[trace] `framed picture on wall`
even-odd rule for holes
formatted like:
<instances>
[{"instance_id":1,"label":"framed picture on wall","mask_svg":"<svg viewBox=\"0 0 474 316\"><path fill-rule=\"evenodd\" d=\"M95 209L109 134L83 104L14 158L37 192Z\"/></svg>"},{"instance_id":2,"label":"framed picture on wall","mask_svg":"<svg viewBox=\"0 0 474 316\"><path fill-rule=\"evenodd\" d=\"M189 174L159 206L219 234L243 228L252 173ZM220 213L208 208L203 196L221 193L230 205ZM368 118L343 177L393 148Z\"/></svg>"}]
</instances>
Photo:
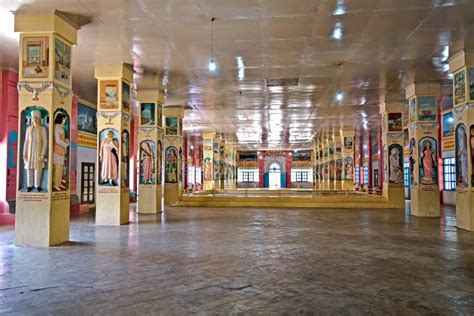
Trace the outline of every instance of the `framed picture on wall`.
<instances>
[{"instance_id":1,"label":"framed picture on wall","mask_svg":"<svg viewBox=\"0 0 474 316\"><path fill-rule=\"evenodd\" d=\"M55 70L54 68L55 79L69 85L71 82L70 74L71 76L71 46L66 43L62 40L58 38L55 38Z\"/></svg>"},{"instance_id":2,"label":"framed picture on wall","mask_svg":"<svg viewBox=\"0 0 474 316\"><path fill-rule=\"evenodd\" d=\"M104 81L100 81L100 109L118 109L118 86L119 82L115 80L102 80Z\"/></svg>"},{"instance_id":3,"label":"framed picture on wall","mask_svg":"<svg viewBox=\"0 0 474 316\"><path fill-rule=\"evenodd\" d=\"M25 37L22 39L23 51L22 65L21 66L22 76L25 78L44 78L48 77L49 67L49 38L45 36L43 37Z\"/></svg>"},{"instance_id":4,"label":"framed picture on wall","mask_svg":"<svg viewBox=\"0 0 474 316\"><path fill-rule=\"evenodd\" d=\"M454 74L454 104L457 105L466 102L466 87L465 89L466 82L465 75L465 71L464 69Z\"/></svg>"}]
</instances>

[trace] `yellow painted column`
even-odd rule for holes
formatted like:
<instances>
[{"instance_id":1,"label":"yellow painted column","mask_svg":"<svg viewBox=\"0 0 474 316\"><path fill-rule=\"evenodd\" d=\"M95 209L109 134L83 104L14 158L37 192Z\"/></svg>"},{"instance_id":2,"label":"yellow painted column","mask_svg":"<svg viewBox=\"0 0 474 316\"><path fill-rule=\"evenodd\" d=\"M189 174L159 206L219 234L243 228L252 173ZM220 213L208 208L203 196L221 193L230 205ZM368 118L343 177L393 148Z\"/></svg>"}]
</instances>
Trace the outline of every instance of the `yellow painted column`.
<instances>
[{"instance_id":1,"label":"yellow painted column","mask_svg":"<svg viewBox=\"0 0 474 316\"><path fill-rule=\"evenodd\" d=\"M98 111L97 116L98 131L97 140L98 151L97 160L96 221L96 225L121 225L129 222L129 205L130 145L130 131L131 115L130 88L133 78L132 69L126 65L95 66L95 76L98 81Z\"/></svg>"},{"instance_id":2,"label":"yellow painted column","mask_svg":"<svg viewBox=\"0 0 474 316\"><path fill-rule=\"evenodd\" d=\"M327 139L327 144L329 153L328 154L328 169L329 173L328 178L328 189L333 190L334 190L335 186L334 187L335 181L335 144L333 140L332 135L329 135Z\"/></svg>"},{"instance_id":3,"label":"yellow painted column","mask_svg":"<svg viewBox=\"0 0 474 316\"><path fill-rule=\"evenodd\" d=\"M15 236L15 244L47 247L69 241L70 189L70 145L72 96L71 81L72 46L77 43L77 32L79 28L58 12L49 13L15 13L15 32L20 32L19 59L19 108L18 129L19 133L17 162L18 170L17 179L18 187L16 205Z\"/></svg>"},{"instance_id":4,"label":"yellow painted column","mask_svg":"<svg viewBox=\"0 0 474 316\"><path fill-rule=\"evenodd\" d=\"M202 161L203 169L203 191L211 191L215 189L214 172L214 152L213 150L215 133L203 133L202 137L203 139L203 163Z\"/></svg>"},{"instance_id":5,"label":"yellow painted column","mask_svg":"<svg viewBox=\"0 0 474 316\"><path fill-rule=\"evenodd\" d=\"M439 126L438 117L438 96L440 89L440 83L412 83L405 88L408 104L408 112L409 116L408 121L411 183L410 187L411 199L411 215L426 217L440 217L440 204L438 178L438 130ZM400 126L398 114L392 114L392 117L388 116L388 128L398 130Z\"/></svg>"},{"instance_id":6,"label":"yellow painted column","mask_svg":"<svg viewBox=\"0 0 474 316\"><path fill-rule=\"evenodd\" d=\"M343 176L342 174L343 181L342 186L343 190L347 190L352 191L355 189L354 182L354 141L355 133L353 128L342 128L341 131L341 138L340 138L342 150L343 170Z\"/></svg>"},{"instance_id":7,"label":"yellow painted column","mask_svg":"<svg viewBox=\"0 0 474 316\"><path fill-rule=\"evenodd\" d=\"M321 140L318 138L316 141L316 163L315 172L316 176L315 187L317 189L321 189L322 185L323 167L322 161L323 157L323 149L321 144Z\"/></svg>"},{"instance_id":8,"label":"yellow painted column","mask_svg":"<svg viewBox=\"0 0 474 316\"><path fill-rule=\"evenodd\" d=\"M182 147L183 143L183 128L184 106L167 106L163 108L165 134L164 135L165 156L164 161L164 177L165 181L164 194L164 202L165 206L176 205L178 202L183 190L183 151Z\"/></svg>"},{"instance_id":9,"label":"yellow painted column","mask_svg":"<svg viewBox=\"0 0 474 316\"><path fill-rule=\"evenodd\" d=\"M322 170L322 189L324 190L328 190L329 188L329 146L326 139L323 139L321 145L323 149Z\"/></svg>"},{"instance_id":10,"label":"yellow painted column","mask_svg":"<svg viewBox=\"0 0 474 316\"><path fill-rule=\"evenodd\" d=\"M474 229L474 53L470 52L460 51L452 56L449 61L450 70L453 74L453 89L455 136L456 168L456 217L457 227L473 231Z\"/></svg>"},{"instance_id":11,"label":"yellow painted column","mask_svg":"<svg viewBox=\"0 0 474 316\"><path fill-rule=\"evenodd\" d=\"M138 90L137 95L139 105L138 152L139 150L138 163L139 167L138 204L138 213L157 213L163 210L163 146L163 105L165 101L165 97L164 92L157 89L152 90Z\"/></svg>"},{"instance_id":12,"label":"yellow painted column","mask_svg":"<svg viewBox=\"0 0 474 316\"><path fill-rule=\"evenodd\" d=\"M334 189L337 190L341 190L342 188L342 175L343 165L342 154L341 137L339 133L333 135L334 151Z\"/></svg>"},{"instance_id":13,"label":"yellow painted column","mask_svg":"<svg viewBox=\"0 0 474 316\"><path fill-rule=\"evenodd\" d=\"M215 182L214 187L217 191L218 190L222 189L221 184L221 154L222 142L221 135L217 134L215 134L213 146L213 158L214 178L214 182Z\"/></svg>"},{"instance_id":14,"label":"yellow painted column","mask_svg":"<svg viewBox=\"0 0 474 316\"><path fill-rule=\"evenodd\" d=\"M383 160L384 167L383 176L383 196L387 198L389 203L395 208L405 208L405 203L404 181L403 168L403 146L404 142L403 121L403 115L405 106L405 102L396 98L392 100L382 96L380 102L380 113L382 117L382 130ZM389 127L389 118L401 118L401 129L398 121L395 129Z\"/></svg>"}]
</instances>

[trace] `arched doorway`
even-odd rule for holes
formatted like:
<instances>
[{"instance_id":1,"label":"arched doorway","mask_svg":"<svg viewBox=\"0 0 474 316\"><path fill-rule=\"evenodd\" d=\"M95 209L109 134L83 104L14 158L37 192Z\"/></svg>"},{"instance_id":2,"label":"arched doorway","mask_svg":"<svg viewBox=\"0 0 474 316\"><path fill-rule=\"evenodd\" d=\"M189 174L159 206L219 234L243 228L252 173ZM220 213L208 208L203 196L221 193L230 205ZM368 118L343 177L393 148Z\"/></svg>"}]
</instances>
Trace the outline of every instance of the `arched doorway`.
<instances>
[{"instance_id":1,"label":"arched doorway","mask_svg":"<svg viewBox=\"0 0 474 316\"><path fill-rule=\"evenodd\" d=\"M269 176L269 188L272 189L277 189L281 188L281 166L277 163L272 163L269 168L268 170Z\"/></svg>"}]
</instances>

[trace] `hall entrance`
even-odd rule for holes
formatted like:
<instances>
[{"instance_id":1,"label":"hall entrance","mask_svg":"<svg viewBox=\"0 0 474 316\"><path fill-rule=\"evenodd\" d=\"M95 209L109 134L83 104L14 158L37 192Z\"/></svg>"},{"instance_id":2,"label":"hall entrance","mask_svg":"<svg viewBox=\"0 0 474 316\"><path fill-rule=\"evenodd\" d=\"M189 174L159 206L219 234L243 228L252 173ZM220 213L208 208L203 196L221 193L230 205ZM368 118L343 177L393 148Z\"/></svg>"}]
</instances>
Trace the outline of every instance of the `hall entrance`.
<instances>
[{"instance_id":1,"label":"hall entrance","mask_svg":"<svg viewBox=\"0 0 474 316\"><path fill-rule=\"evenodd\" d=\"M279 164L277 163L273 163L269 168L269 188L272 189L280 189L281 187L281 168Z\"/></svg>"}]
</instances>

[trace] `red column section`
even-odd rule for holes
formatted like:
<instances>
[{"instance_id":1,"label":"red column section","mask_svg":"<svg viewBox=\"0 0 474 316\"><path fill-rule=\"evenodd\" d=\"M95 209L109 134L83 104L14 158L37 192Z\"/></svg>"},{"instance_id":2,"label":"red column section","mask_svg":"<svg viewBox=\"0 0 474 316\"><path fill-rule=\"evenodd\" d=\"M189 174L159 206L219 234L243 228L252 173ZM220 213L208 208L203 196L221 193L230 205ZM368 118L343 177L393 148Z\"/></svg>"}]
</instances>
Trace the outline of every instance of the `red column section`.
<instances>
[{"instance_id":1,"label":"red column section","mask_svg":"<svg viewBox=\"0 0 474 316\"><path fill-rule=\"evenodd\" d=\"M70 120L70 145L71 143L70 152L70 192L71 196L70 203L70 213L80 213L80 200L77 194L77 137L78 127L77 123L78 119L78 96L74 95L72 99L71 115Z\"/></svg>"},{"instance_id":2,"label":"red column section","mask_svg":"<svg viewBox=\"0 0 474 316\"><path fill-rule=\"evenodd\" d=\"M364 191L364 183L363 179L364 173L364 162L363 143L363 134L361 130L359 145L359 185L360 191Z\"/></svg>"},{"instance_id":3,"label":"red column section","mask_svg":"<svg viewBox=\"0 0 474 316\"><path fill-rule=\"evenodd\" d=\"M379 127L378 134L378 154L379 158L378 177L378 192L381 193L383 187L383 183L384 179L383 180L384 174L384 156L382 140L382 129L383 128Z\"/></svg>"},{"instance_id":4,"label":"red column section","mask_svg":"<svg viewBox=\"0 0 474 316\"><path fill-rule=\"evenodd\" d=\"M292 187L291 178L291 172L292 156L291 152L287 152L286 155L286 186L287 188L291 188Z\"/></svg>"},{"instance_id":5,"label":"red column section","mask_svg":"<svg viewBox=\"0 0 474 316\"><path fill-rule=\"evenodd\" d=\"M14 215L9 213L14 212L7 201L13 203L16 199L17 152L18 140L18 93L17 88L18 78L18 74L10 70L5 70L1 72L0 101L0 122L1 126L0 131L0 219L0 225L10 225L14 224Z\"/></svg>"},{"instance_id":6,"label":"red column section","mask_svg":"<svg viewBox=\"0 0 474 316\"><path fill-rule=\"evenodd\" d=\"M183 178L183 189L185 193L188 189L188 143L189 143L188 138L189 137L185 136L183 138L183 155L182 160L183 164L182 169L183 175L182 180Z\"/></svg>"},{"instance_id":7,"label":"red column section","mask_svg":"<svg viewBox=\"0 0 474 316\"><path fill-rule=\"evenodd\" d=\"M129 143L130 151L130 168L131 174L129 175L130 179L130 184L129 184L131 192L137 192L137 171L136 173L137 163L138 135L138 125L136 120L132 117L130 129L130 145Z\"/></svg>"},{"instance_id":8,"label":"red column section","mask_svg":"<svg viewBox=\"0 0 474 316\"><path fill-rule=\"evenodd\" d=\"M437 139L438 145L438 166L439 192L440 204L443 204L444 178L443 168L444 168L443 162L442 141L442 124L441 126L442 118L442 113L439 113L441 111L438 111L438 140Z\"/></svg>"},{"instance_id":9,"label":"red column section","mask_svg":"<svg viewBox=\"0 0 474 316\"><path fill-rule=\"evenodd\" d=\"M368 192L371 193L372 193L373 185L373 161L372 144L373 140L372 138L372 134L369 130L368 147Z\"/></svg>"},{"instance_id":10,"label":"red column section","mask_svg":"<svg viewBox=\"0 0 474 316\"><path fill-rule=\"evenodd\" d=\"M259 170L259 187L262 188L264 187L264 182L265 164L265 154L264 152L257 155L258 166Z\"/></svg>"}]
</instances>

